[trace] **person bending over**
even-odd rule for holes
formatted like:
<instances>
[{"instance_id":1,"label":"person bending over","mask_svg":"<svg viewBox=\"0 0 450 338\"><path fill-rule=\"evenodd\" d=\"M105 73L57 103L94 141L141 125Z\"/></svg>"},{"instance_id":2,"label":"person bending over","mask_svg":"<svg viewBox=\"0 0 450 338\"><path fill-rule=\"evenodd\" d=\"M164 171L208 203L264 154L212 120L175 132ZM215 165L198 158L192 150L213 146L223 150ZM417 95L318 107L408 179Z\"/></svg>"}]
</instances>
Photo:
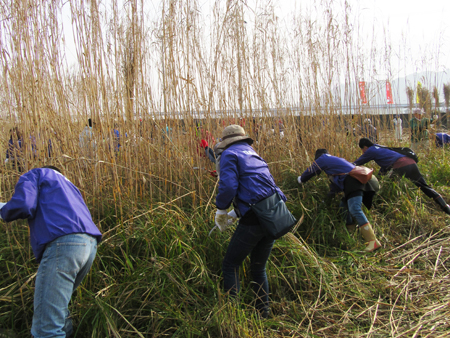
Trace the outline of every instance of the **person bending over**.
<instances>
[{"instance_id":1,"label":"person bending over","mask_svg":"<svg viewBox=\"0 0 450 338\"><path fill-rule=\"evenodd\" d=\"M80 284L89 271L96 255L97 245L101 240L102 235L94 223L80 192L56 167L48 166L41 168L32 169L20 177L12 197L8 202L0 204L0 218L8 222L20 219L28 219L32 249L39 266L35 282L34 309L31 332L34 338L55 337L69 337L73 331L72 322L69 316L68 305L72 294Z\"/></svg>"},{"instance_id":2,"label":"person bending over","mask_svg":"<svg viewBox=\"0 0 450 338\"><path fill-rule=\"evenodd\" d=\"M278 192L285 202L286 197L276 185L267 164L255 151L251 146L253 140L245 134L244 129L238 125L230 125L223 130L221 143L216 146L216 154L220 154L219 167L219 190L216 200L217 211L215 218L215 225L222 231L226 228L232 218L240 217L239 222L228 246L222 265L225 291L233 297L237 295L240 289L239 274L239 268L246 257L250 254L250 268L253 281L253 288L256 295L256 307L263 318L267 318L270 312L269 303L269 285L266 273L266 265L274 243L274 239L267 236L254 211L250 208L249 204L254 204ZM233 202L234 209L227 214L227 210Z\"/></svg>"},{"instance_id":3,"label":"person bending over","mask_svg":"<svg viewBox=\"0 0 450 338\"><path fill-rule=\"evenodd\" d=\"M348 174L351 170L355 168L355 165L342 158L330 155L326 149L317 149L315 155L315 159L311 166L304 171L302 175L298 177L298 183L303 184L323 171L328 175L331 182L330 187L330 191L332 195L338 192L344 191L344 198L341 204L344 210L348 210L346 220L348 229L352 224L351 216L356 220L362 236L367 243L365 251L370 252L380 249L381 245L377 239L371 226L366 216L362 210L362 203L370 210L373 197L379 189L378 181L373 175L369 182L364 184Z\"/></svg>"},{"instance_id":4,"label":"person bending over","mask_svg":"<svg viewBox=\"0 0 450 338\"><path fill-rule=\"evenodd\" d=\"M363 153L354 163L356 165L362 165L373 160L380 166L380 173L386 173L392 169L394 173L401 177L404 176L410 180L425 193L425 195L434 200L441 208L444 212L450 215L450 206L446 203L441 195L435 191L432 187L428 185L414 160L393 150L387 148L374 143L366 138L361 138L359 141L359 146Z\"/></svg>"}]
</instances>

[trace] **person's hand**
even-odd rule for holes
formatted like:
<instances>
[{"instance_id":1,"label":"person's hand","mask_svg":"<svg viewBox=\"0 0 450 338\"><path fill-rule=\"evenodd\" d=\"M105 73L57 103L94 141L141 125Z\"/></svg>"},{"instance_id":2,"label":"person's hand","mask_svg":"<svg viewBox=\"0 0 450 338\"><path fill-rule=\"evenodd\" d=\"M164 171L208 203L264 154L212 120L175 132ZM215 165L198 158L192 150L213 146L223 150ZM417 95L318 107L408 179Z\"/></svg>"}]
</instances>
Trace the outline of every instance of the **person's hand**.
<instances>
[{"instance_id":1,"label":"person's hand","mask_svg":"<svg viewBox=\"0 0 450 338\"><path fill-rule=\"evenodd\" d=\"M219 229L222 233L228 226L228 218L229 218L228 214L226 210L222 210L218 209L216 212L215 219L215 224Z\"/></svg>"},{"instance_id":2,"label":"person's hand","mask_svg":"<svg viewBox=\"0 0 450 338\"><path fill-rule=\"evenodd\" d=\"M303 183L301 179L301 176L299 176L297 180L300 185L304 184Z\"/></svg>"},{"instance_id":3,"label":"person's hand","mask_svg":"<svg viewBox=\"0 0 450 338\"><path fill-rule=\"evenodd\" d=\"M228 225L230 225L236 221L238 216L237 215L234 209L229 212L228 213Z\"/></svg>"},{"instance_id":4,"label":"person's hand","mask_svg":"<svg viewBox=\"0 0 450 338\"><path fill-rule=\"evenodd\" d=\"M6 158L4 163L7 164L9 160L9 158Z\"/></svg>"},{"instance_id":5,"label":"person's hand","mask_svg":"<svg viewBox=\"0 0 450 338\"><path fill-rule=\"evenodd\" d=\"M439 119L439 115L435 114L437 115L434 115L434 119L436 120Z\"/></svg>"}]
</instances>

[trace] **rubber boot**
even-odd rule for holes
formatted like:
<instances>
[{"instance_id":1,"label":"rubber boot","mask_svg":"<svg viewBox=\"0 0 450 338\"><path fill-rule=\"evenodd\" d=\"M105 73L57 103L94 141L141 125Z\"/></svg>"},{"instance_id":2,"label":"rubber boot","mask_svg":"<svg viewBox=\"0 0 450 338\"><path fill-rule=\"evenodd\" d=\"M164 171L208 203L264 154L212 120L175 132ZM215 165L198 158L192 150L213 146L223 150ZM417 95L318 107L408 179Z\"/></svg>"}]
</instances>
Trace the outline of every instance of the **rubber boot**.
<instances>
[{"instance_id":1,"label":"rubber boot","mask_svg":"<svg viewBox=\"0 0 450 338\"><path fill-rule=\"evenodd\" d=\"M382 247L379 241L377 240L373 230L369 222L365 224L359 227L363 238L368 243L364 251L368 252L372 252Z\"/></svg>"},{"instance_id":2,"label":"rubber boot","mask_svg":"<svg viewBox=\"0 0 450 338\"><path fill-rule=\"evenodd\" d=\"M446 214L450 215L450 206L446 203L442 197L443 196L440 196L436 198L435 201L441 208Z\"/></svg>"}]
</instances>

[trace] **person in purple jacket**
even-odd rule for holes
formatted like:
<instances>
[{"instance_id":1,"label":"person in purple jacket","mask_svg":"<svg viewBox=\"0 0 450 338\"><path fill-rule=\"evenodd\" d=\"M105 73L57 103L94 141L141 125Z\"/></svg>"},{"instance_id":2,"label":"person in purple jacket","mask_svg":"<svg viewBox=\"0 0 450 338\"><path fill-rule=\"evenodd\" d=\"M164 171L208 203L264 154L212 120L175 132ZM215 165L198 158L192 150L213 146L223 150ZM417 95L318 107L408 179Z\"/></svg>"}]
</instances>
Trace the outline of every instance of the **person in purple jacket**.
<instances>
[{"instance_id":1,"label":"person in purple jacket","mask_svg":"<svg viewBox=\"0 0 450 338\"><path fill-rule=\"evenodd\" d=\"M240 289L239 274L239 268L246 257L250 254L250 268L253 281L253 289L257 296L256 307L262 317L267 318L270 312L269 303L269 286L266 271L266 265L274 243L274 239L268 237L260 224L256 214L249 206L277 193L286 201L286 197L276 185L267 164L255 151L251 146L253 140L245 134L244 129L238 125L231 125L223 129L222 142L215 147L216 154L220 153L219 168L219 188L216 202L217 210L215 218L215 224L222 232L235 218L239 217L239 222L228 246L222 265L225 291L235 298ZM227 210L233 203L234 209L227 214Z\"/></svg>"},{"instance_id":2,"label":"person in purple jacket","mask_svg":"<svg viewBox=\"0 0 450 338\"><path fill-rule=\"evenodd\" d=\"M23 138L20 131L17 126L10 129L10 138L8 142L8 147L7 145L5 164L9 162L11 163L13 168L16 168L19 172L23 172L23 148L22 150L23 142Z\"/></svg>"},{"instance_id":3,"label":"person in purple jacket","mask_svg":"<svg viewBox=\"0 0 450 338\"><path fill-rule=\"evenodd\" d=\"M354 163L356 165L361 165L369 162L373 160L380 166L380 173L384 174L392 169L394 173L401 177L404 176L410 180L430 198L434 200L441 208L446 213L450 215L450 206L445 201L441 195L435 191L432 187L428 185L421 173L415 161L407 156L374 143L366 138L361 138L359 141L359 146L363 153Z\"/></svg>"},{"instance_id":4,"label":"person in purple jacket","mask_svg":"<svg viewBox=\"0 0 450 338\"><path fill-rule=\"evenodd\" d=\"M55 166L46 167L33 169L22 175L15 187L14 194L9 202L0 204L0 218L8 222L20 219L28 219L32 249L39 266L35 281L34 310L31 332L34 338L49 337L68 337L73 333L72 321L69 316L68 305L72 294L89 271L96 255L97 245L101 240L102 235L94 223L80 192Z\"/></svg>"},{"instance_id":5,"label":"person in purple jacket","mask_svg":"<svg viewBox=\"0 0 450 338\"><path fill-rule=\"evenodd\" d=\"M450 135L445 133L436 133L435 136L435 141L436 147L444 147L445 144L447 146L450 145Z\"/></svg>"},{"instance_id":6,"label":"person in purple jacket","mask_svg":"<svg viewBox=\"0 0 450 338\"><path fill-rule=\"evenodd\" d=\"M370 181L364 184L348 174L351 170L355 168L355 165L342 158L330 155L326 149L317 149L315 155L315 159L312 165L304 171L302 175L298 177L298 183L303 184L323 171L328 175L331 182L330 191L331 196L338 192L344 191L344 197L341 206L346 212L347 229L354 227L352 217L356 220L362 236L368 244L364 250L369 253L380 248L381 244L377 239L371 226L366 216L362 210L362 203L369 209L372 207L372 200L375 194L379 189L378 181L374 175Z\"/></svg>"}]
</instances>

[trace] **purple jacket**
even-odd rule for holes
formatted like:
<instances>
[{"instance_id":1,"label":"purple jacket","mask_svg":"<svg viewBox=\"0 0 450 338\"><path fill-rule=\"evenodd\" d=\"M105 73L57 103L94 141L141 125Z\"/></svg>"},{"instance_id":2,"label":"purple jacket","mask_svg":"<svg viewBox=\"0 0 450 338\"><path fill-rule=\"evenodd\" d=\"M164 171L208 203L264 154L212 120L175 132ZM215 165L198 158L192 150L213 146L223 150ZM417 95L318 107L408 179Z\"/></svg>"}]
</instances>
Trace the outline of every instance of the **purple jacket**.
<instances>
[{"instance_id":1,"label":"purple jacket","mask_svg":"<svg viewBox=\"0 0 450 338\"><path fill-rule=\"evenodd\" d=\"M354 164L359 166L374 160L381 168L385 170L391 166L400 158L405 156L395 151L382 147L377 144L369 147L364 154L357 159Z\"/></svg>"},{"instance_id":2,"label":"purple jacket","mask_svg":"<svg viewBox=\"0 0 450 338\"><path fill-rule=\"evenodd\" d=\"M450 144L450 135L445 133L436 133L436 135L435 142L437 147L443 147L444 144Z\"/></svg>"},{"instance_id":3,"label":"purple jacket","mask_svg":"<svg viewBox=\"0 0 450 338\"><path fill-rule=\"evenodd\" d=\"M0 210L2 219L8 222L19 219L28 219L30 230L30 240L33 252L38 262L41 260L46 244L61 236L76 233L85 233L96 237L99 243L102 235L94 223L80 192L66 177L54 170L45 168L38 168L30 171L21 176L15 187L15 191L10 201Z\"/></svg>"},{"instance_id":4,"label":"purple jacket","mask_svg":"<svg viewBox=\"0 0 450 338\"><path fill-rule=\"evenodd\" d=\"M301 180L303 183L306 182L314 176L319 174L323 171L328 175L335 175L337 176L332 176L333 182L338 188L340 191L344 191L344 181L348 173L356 166L344 159L339 157L333 156L329 154L323 154L313 162L311 166L305 170L301 176Z\"/></svg>"},{"instance_id":5,"label":"purple jacket","mask_svg":"<svg viewBox=\"0 0 450 338\"><path fill-rule=\"evenodd\" d=\"M286 197L276 185L267 164L255 151L252 147L245 142L238 142L230 146L222 152L220 159L220 172L219 191L216 200L216 205L218 209L226 210L231 204L234 197L237 197L237 207L243 217L250 209L246 203L253 204L278 192L283 200L286 201Z\"/></svg>"}]
</instances>

